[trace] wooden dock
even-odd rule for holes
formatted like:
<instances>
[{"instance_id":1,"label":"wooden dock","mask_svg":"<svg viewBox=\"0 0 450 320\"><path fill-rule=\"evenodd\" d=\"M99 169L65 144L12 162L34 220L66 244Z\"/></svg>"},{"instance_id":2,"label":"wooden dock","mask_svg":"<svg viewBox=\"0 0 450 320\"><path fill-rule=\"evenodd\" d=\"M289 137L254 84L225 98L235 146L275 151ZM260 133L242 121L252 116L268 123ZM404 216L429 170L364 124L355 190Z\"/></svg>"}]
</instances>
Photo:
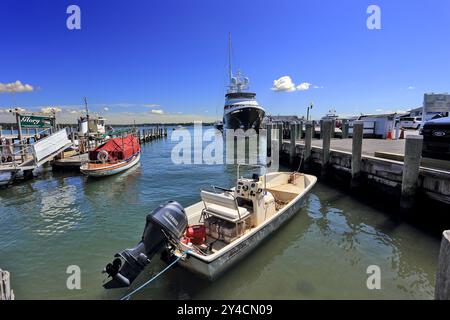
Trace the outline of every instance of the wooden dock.
<instances>
[{"instance_id":1,"label":"wooden dock","mask_svg":"<svg viewBox=\"0 0 450 320\"><path fill-rule=\"evenodd\" d=\"M13 290L11 288L10 277L10 273L1 269L0 270L0 300L14 300L15 298Z\"/></svg>"},{"instance_id":2,"label":"wooden dock","mask_svg":"<svg viewBox=\"0 0 450 320\"><path fill-rule=\"evenodd\" d=\"M314 133L312 125L307 123L304 134L299 132L297 124L293 123L282 128L278 124L276 127L268 126L267 130L272 130L270 139L280 146L280 159L297 169L301 161L303 169L317 174L325 179L335 178L349 182L350 188L357 188L365 186L375 187L390 195L400 199L400 207L407 210L412 208L421 195L431 200L446 205L450 205L450 161L421 158L422 136L416 135L406 135L406 140L395 140L363 139L362 124L356 123L352 139L332 139L332 121L322 124L322 139L313 139ZM287 130L289 139L285 139ZM282 132L284 138L280 138Z\"/></svg>"},{"instance_id":3,"label":"wooden dock","mask_svg":"<svg viewBox=\"0 0 450 320\"><path fill-rule=\"evenodd\" d=\"M153 128L138 130L137 133L139 140L142 143L153 141L153 140L162 138L167 137L167 128L163 128L158 127L154 128Z\"/></svg>"}]
</instances>

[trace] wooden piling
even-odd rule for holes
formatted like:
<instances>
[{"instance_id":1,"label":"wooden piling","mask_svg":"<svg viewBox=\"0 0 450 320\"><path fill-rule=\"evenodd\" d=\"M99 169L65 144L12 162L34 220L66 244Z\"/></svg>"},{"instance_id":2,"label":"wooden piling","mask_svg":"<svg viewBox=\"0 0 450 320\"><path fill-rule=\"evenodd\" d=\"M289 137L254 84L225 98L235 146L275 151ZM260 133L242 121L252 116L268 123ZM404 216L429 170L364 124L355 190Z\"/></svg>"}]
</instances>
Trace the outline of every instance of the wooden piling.
<instances>
[{"instance_id":1,"label":"wooden piling","mask_svg":"<svg viewBox=\"0 0 450 320\"><path fill-rule=\"evenodd\" d=\"M450 230L444 232L442 239L438 263L438 268L436 276L435 295L435 300L450 300Z\"/></svg>"},{"instance_id":2,"label":"wooden piling","mask_svg":"<svg viewBox=\"0 0 450 320\"><path fill-rule=\"evenodd\" d=\"M10 273L1 269L0 270L0 300L14 300L14 294L12 288L11 290L10 277Z\"/></svg>"},{"instance_id":3,"label":"wooden piling","mask_svg":"<svg viewBox=\"0 0 450 320\"><path fill-rule=\"evenodd\" d=\"M303 138L303 121L300 121L298 125L298 140L304 139Z\"/></svg>"},{"instance_id":4,"label":"wooden piling","mask_svg":"<svg viewBox=\"0 0 450 320\"><path fill-rule=\"evenodd\" d=\"M282 151L283 149L283 124L281 123L279 124L278 125L278 136L279 144L278 142L279 150Z\"/></svg>"},{"instance_id":5,"label":"wooden piling","mask_svg":"<svg viewBox=\"0 0 450 320\"><path fill-rule=\"evenodd\" d=\"M332 129L332 121L330 120L326 120L322 121L322 130L321 130L323 142L322 145L322 176L326 175L329 164L330 156L331 139Z\"/></svg>"},{"instance_id":6,"label":"wooden piling","mask_svg":"<svg viewBox=\"0 0 450 320\"><path fill-rule=\"evenodd\" d=\"M290 153L289 151L290 157L290 165L292 166L294 163L296 155L296 147L297 129L297 124L295 123L291 123L290 126Z\"/></svg>"},{"instance_id":7,"label":"wooden piling","mask_svg":"<svg viewBox=\"0 0 450 320\"><path fill-rule=\"evenodd\" d=\"M312 140L314 132L313 123L309 122L307 122L305 128L305 142L304 161L304 169L307 171L309 168L310 160L311 160Z\"/></svg>"},{"instance_id":8,"label":"wooden piling","mask_svg":"<svg viewBox=\"0 0 450 320\"><path fill-rule=\"evenodd\" d=\"M342 139L348 139L349 135L349 121L347 120L343 120L342 123Z\"/></svg>"},{"instance_id":9,"label":"wooden piling","mask_svg":"<svg viewBox=\"0 0 450 320\"><path fill-rule=\"evenodd\" d=\"M416 190L418 186L419 172L421 160L421 156L423 143L423 136L414 136L410 135L406 137L404 165L402 181L401 198L400 205L401 209L405 209L407 210L412 209L415 203Z\"/></svg>"},{"instance_id":10,"label":"wooden piling","mask_svg":"<svg viewBox=\"0 0 450 320\"><path fill-rule=\"evenodd\" d=\"M353 126L352 149L351 175L351 188L356 188L360 186L361 178L362 158L362 154L363 132L364 126L363 122L356 121Z\"/></svg>"},{"instance_id":11,"label":"wooden piling","mask_svg":"<svg viewBox=\"0 0 450 320\"><path fill-rule=\"evenodd\" d=\"M272 125L270 124L266 124L265 129L266 127L267 135L266 133L267 141L267 156L271 156L271 149L272 131Z\"/></svg>"}]
</instances>

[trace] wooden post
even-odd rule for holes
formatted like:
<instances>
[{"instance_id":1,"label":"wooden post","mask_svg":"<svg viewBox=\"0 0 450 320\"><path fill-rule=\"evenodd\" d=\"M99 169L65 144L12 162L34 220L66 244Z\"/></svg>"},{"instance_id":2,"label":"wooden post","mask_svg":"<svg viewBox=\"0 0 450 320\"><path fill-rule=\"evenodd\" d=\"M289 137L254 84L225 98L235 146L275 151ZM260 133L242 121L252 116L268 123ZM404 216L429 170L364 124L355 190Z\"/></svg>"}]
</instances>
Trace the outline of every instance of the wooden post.
<instances>
[{"instance_id":1,"label":"wooden post","mask_svg":"<svg viewBox=\"0 0 450 320\"><path fill-rule=\"evenodd\" d=\"M313 125L311 122L307 122L305 128L305 142L304 161L304 167L306 171L309 169L310 159L311 159L312 139L314 131Z\"/></svg>"},{"instance_id":2,"label":"wooden post","mask_svg":"<svg viewBox=\"0 0 450 320\"><path fill-rule=\"evenodd\" d=\"M402 181L401 198L400 207L407 210L412 209L415 203L415 198L418 185L419 173L420 165L421 161L421 157L423 142L423 136L407 136L406 139L403 174Z\"/></svg>"},{"instance_id":3,"label":"wooden post","mask_svg":"<svg viewBox=\"0 0 450 320\"><path fill-rule=\"evenodd\" d=\"M343 120L342 123L342 139L348 139L349 133L349 124L348 120Z\"/></svg>"},{"instance_id":4,"label":"wooden post","mask_svg":"<svg viewBox=\"0 0 450 320\"><path fill-rule=\"evenodd\" d=\"M298 138L299 140L303 139L303 121L301 121L299 122L298 131Z\"/></svg>"},{"instance_id":5,"label":"wooden post","mask_svg":"<svg viewBox=\"0 0 450 320\"><path fill-rule=\"evenodd\" d=\"M10 272L6 271L0 269L0 300L14 300L14 294L12 289L11 291L10 278Z\"/></svg>"},{"instance_id":6,"label":"wooden post","mask_svg":"<svg viewBox=\"0 0 450 320\"><path fill-rule=\"evenodd\" d=\"M281 154L283 150L283 125L281 122L278 126L278 134L279 146L279 150Z\"/></svg>"},{"instance_id":7,"label":"wooden post","mask_svg":"<svg viewBox=\"0 0 450 320\"><path fill-rule=\"evenodd\" d=\"M297 128L297 124L295 123L291 123L290 126L290 153L289 151L290 158L289 156L290 162L291 167L294 163L295 158L296 154L296 146Z\"/></svg>"},{"instance_id":8,"label":"wooden post","mask_svg":"<svg viewBox=\"0 0 450 320\"><path fill-rule=\"evenodd\" d=\"M356 120L353 127L352 150L351 174L351 188L355 188L359 187L361 181L360 179L362 163L362 154L363 132L364 123Z\"/></svg>"},{"instance_id":9,"label":"wooden post","mask_svg":"<svg viewBox=\"0 0 450 320\"><path fill-rule=\"evenodd\" d=\"M450 300L450 230L444 232L441 244L438 264L438 268L436 276L435 295L435 300Z\"/></svg>"},{"instance_id":10,"label":"wooden post","mask_svg":"<svg viewBox=\"0 0 450 320\"><path fill-rule=\"evenodd\" d=\"M267 136L267 155L268 157L271 156L271 150L272 132L272 125L270 124L266 124L266 129L267 133L266 138Z\"/></svg>"},{"instance_id":11,"label":"wooden post","mask_svg":"<svg viewBox=\"0 0 450 320\"><path fill-rule=\"evenodd\" d=\"M326 175L328 169L330 156L331 139L332 129L332 121L330 120L326 120L322 121L322 129L321 131L323 140L322 149L322 176Z\"/></svg>"},{"instance_id":12,"label":"wooden post","mask_svg":"<svg viewBox=\"0 0 450 320\"><path fill-rule=\"evenodd\" d=\"M323 139L323 133L324 129L323 128L323 124L324 120L320 120L320 129L319 138L322 139Z\"/></svg>"},{"instance_id":13,"label":"wooden post","mask_svg":"<svg viewBox=\"0 0 450 320\"><path fill-rule=\"evenodd\" d=\"M336 120L332 119L334 120L331 120L331 139L334 139L336 135Z\"/></svg>"},{"instance_id":14,"label":"wooden post","mask_svg":"<svg viewBox=\"0 0 450 320\"><path fill-rule=\"evenodd\" d=\"M19 113L16 112L16 119L18 127L18 136L20 147L21 153L21 157L23 163L25 160L25 155L23 146L22 141L22 130L20 118Z\"/></svg>"}]
</instances>

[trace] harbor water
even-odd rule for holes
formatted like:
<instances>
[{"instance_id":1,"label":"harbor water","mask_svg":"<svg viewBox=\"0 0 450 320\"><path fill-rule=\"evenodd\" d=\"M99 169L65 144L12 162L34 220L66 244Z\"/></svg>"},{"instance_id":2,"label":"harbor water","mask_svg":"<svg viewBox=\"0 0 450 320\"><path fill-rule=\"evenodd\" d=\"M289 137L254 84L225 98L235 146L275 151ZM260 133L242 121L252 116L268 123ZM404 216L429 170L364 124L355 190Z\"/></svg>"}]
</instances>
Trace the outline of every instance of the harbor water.
<instances>
[{"instance_id":1,"label":"harbor water","mask_svg":"<svg viewBox=\"0 0 450 320\"><path fill-rule=\"evenodd\" d=\"M11 272L13 288L17 299L119 299L131 289L106 290L101 287L106 276L100 272L117 251L136 245L144 228L146 215L163 201L176 200L186 207L200 200L199 189L213 185L232 187L236 177L236 167L232 165L174 165L171 160L172 149L176 142L171 142L169 129L169 138L144 144L141 164L122 174L101 179L88 179L80 174L71 172L55 173L44 167L38 178L0 191L0 267ZM242 261L213 283L202 280L180 268L175 268L135 295L132 299L433 299L440 235L423 231L405 222L398 221L389 214L364 202L356 200L343 191L319 182L307 197L301 210L285 225ZM66 285L68 266L78 266L81 271L81 290L69 290ZM381 271L381 290L369 290L367 286L368 266L378 266ZM156 255L150 266L133 284L134 289L165 266Z\"/></svg>"}]
</instances>

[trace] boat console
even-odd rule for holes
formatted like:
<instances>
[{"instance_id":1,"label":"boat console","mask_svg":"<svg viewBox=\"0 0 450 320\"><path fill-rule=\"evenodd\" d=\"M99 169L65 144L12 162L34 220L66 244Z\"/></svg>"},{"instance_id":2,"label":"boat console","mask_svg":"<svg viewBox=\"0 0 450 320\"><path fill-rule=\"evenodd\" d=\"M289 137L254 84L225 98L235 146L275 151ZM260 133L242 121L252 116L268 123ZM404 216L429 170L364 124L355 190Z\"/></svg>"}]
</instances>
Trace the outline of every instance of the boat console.
<instances>
[{"instance_id":1,"label":"boat console","mask_svg":"<svg viewBox=\"0 0 450 320\"><path fill-rule=\"evenodd\" d=\"M275 200L272 194L265 189L264 180L258 176L254 176L252 179L244 178L238 179L235 194L238 199L241 199L250 204L252 208L252 213L250 216L250 226L254 227L259 225L272 216L276 211Z\"/></svg>"}]
</instances>

